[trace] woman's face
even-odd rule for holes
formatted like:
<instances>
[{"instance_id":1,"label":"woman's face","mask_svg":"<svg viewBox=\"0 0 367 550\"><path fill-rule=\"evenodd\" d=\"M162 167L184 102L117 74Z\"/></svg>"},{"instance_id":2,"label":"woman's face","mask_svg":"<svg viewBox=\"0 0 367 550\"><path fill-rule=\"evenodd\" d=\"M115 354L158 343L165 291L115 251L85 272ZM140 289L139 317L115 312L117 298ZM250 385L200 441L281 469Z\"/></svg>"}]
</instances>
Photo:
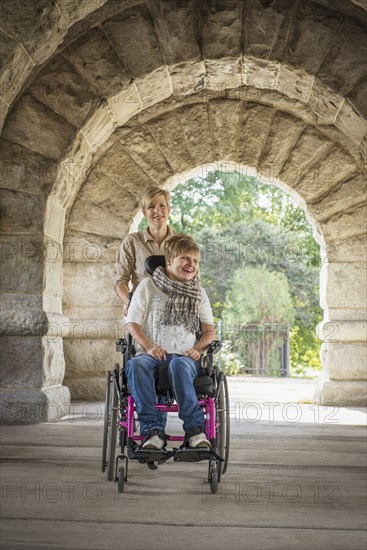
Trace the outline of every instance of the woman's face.
<instances>
[{"instance_id":1,"label":"woman's face","mask_svg":"<svg viewBox=\"0 0 367 550\"><path fill-rule=\"evenodd\" d=\"M143 213L147 220L149 227L153 227L158 228L164 226L166 226L168 221L170 210L165 199L164 195L159 195L152 200L147 207L143 209Z\"/></svg>"},{"instance_id":2,"label":"woman's face","mask_svg":"<svg viewBox=\"0 0 367 550\"><path fill-rule=\"evenodd\" d=\"M199 253L195 251L191 252L188 252L181 255L172 259L168 259L166 263L166 267L167 275L170 279L177 281L183 282L187 282L193 279L198 272L199 264Z\"/></svg>"}]
</instances>

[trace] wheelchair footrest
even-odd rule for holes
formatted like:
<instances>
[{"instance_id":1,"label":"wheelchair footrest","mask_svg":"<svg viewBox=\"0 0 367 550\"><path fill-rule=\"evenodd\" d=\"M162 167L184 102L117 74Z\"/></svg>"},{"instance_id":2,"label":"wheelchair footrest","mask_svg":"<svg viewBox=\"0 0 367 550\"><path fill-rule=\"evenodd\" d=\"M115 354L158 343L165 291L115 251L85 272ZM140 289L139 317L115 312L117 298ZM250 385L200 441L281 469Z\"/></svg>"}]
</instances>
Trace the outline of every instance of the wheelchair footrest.
<instances>
[{"instance_id":1,"label":"wheelchair footrest","mask_svg":"<svg viewBox=\"0 0 367 550\"><path fill-rule=\"evenodd\" d=\"M204 460L215 460L221 462L225 460L212 450L207 448L199 448L195 449L187 448L177 449L174 455L174 461L189 462L196 462Z\"/></svg>"},{"instance_id":2,"label":"wheelchair footrest","mask_svg":"<svg viewBox=\"0 0 367 550\"><path fill-rule=\"evenodd\" d=\"M161 450L148 449L148 450L137 448L134 450L129 450L128 454L130 459L137 460L141 463L155 462L162 463L168 460L174 456L174 452L163 449Z\"/></svg>"}]
</instances>

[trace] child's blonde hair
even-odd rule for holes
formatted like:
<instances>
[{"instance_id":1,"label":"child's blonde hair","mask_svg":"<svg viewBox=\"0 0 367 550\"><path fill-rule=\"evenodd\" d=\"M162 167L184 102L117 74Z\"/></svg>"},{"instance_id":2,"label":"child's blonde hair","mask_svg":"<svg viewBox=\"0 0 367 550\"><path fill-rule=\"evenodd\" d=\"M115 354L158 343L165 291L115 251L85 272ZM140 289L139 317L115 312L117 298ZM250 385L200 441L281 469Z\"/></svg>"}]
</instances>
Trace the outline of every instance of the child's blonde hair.
<instances>
[{"instance_id":1,"label":"child's blonde hair","mask_svg":"<svg viewBox=\"0 0 367 550\"><path fill-rule=\"evenodd\" d=\"M183 254L190 252L197 252L200 256L200 250L198 245L193 238L187 235L177 234L168 239L166 243L165 252L165 256L166 260L170 259L171 260Z\"/></svg>"}]
</instances>

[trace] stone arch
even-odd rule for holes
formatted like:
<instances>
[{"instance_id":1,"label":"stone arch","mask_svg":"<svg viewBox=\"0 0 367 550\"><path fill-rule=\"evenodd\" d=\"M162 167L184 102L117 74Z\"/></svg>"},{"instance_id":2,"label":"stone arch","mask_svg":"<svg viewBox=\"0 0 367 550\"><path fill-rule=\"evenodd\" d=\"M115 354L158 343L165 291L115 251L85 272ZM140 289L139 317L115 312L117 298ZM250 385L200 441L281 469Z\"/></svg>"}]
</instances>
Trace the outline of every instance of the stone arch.
<instances>
[{"instance_id":1,"label":"stone arch","mask_svg":"<svg viewBox=\"0 0 367 550\"><path fill-rule=\"evenodd\" d=\"M5 351L12 356L9 368L21 368L22 354L13 350L16 343L31 345L36 371L12 384L11 375L5 381L9 403L16 403L24 385L34 390L28 401L45 403L47 416L47 402L68 403L68 391L62 384L64 373L62 337L70 365L73 360L70 341L87 342L83 328L72 322L82 319L90 322L90 331L98 331L94 319L72 310L73 270L79 269L79 279L98 277L97 263L82 254L92 250L96 242L106 256L104 276L109 274L112 250L128 230L142 189L153 182L173 184L178 173L201 164L223 159L255 167L263 175L286 183L301 196L327 242L338 254L324 266L323 303L326 321L336 323L340 340L324 344L324 359L333 380L323 385L322 402L357 403L363 399L363 323L364 217L363 147L366 140L363 99L365 84L362 39L365 12L352 1L332 11L330 2L269 3L266 8L256 1L199 3L161 2L96 2L91 13L71 12L65 17L67 2L58 1L56 17L46 7L44 12L54 25L36 28L32 36L28 20L23 42L19 41L2 76L5 83L21 58L29 62L19 76L17 89L8 96L1 95L3 113L11 107L3 132L5 228L4 249L12 268L5 282ZM334 300L339 276L352 291ZM9 36L17 35L17 26L8 22L4 31ZM97 395L100 381L90 384L89 396ZM62 257L66 282L62 308ZM351 366L344 368L346 354L353 358ZM87 361L78 370L83 375L88 373ZM123 171L113 175L114 164ZM68 263L65 252L75 254ZM312 46L318 36L320 48ZM76 232L78 246L72 246Z\"/></svg>"}]
</instances>

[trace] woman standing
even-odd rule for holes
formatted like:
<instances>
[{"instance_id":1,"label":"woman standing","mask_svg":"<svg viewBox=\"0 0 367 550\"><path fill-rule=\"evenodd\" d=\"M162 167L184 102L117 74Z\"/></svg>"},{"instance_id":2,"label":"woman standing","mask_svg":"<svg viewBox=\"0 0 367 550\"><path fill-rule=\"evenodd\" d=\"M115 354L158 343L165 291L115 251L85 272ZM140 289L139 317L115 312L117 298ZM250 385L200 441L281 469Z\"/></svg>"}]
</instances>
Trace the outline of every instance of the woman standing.
<instances>
[{"instance_id":1,"label":"woman standing","mask_svg":"<svg viewBox=\"0 0 367 550\"><path fill-rule=\"evenodd\" d=\"M132 292L134 292L139 283L148 275L145 269L145 261L148 256L153 255L164 255L166 241L176 233L168 226L168 220L170 212L170 196L169 192L158 187L154 187L148 189L142 198L141 203L142 211L147 221L148 226L145 230L129 234L124 239L119 248L119 252L118 261L115 265L115 292L124 304L124 313L127 313L128 296L130 282Z\"/></svg>"}]
</instances>

